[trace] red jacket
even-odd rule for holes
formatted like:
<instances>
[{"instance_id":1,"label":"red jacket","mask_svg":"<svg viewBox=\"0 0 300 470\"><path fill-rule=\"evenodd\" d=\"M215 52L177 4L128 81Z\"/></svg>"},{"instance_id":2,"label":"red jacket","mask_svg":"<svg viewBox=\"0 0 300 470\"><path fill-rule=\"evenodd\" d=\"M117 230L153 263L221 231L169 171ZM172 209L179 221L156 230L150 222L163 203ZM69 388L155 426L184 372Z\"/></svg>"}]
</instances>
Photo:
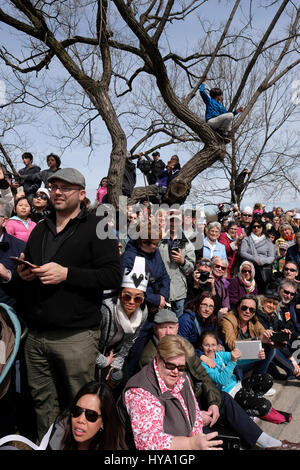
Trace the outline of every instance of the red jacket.
<instances>
[{"instance_id":1,"label":"red jacket","mask_svg":"<svg viewBox=\"0 0 300 470\"><path fill-rule=\"evenodd\" d=\"M232 277L233 270L236 264L238 259L238 247L236 243L232 240L228 236L227 232L221 232L220 236L218 240L221 243L225 246L226 253L228 262L227 275L227 279L231 279ZM237 249L233 249L236 247Z\"/></svg>"}]
</instances>

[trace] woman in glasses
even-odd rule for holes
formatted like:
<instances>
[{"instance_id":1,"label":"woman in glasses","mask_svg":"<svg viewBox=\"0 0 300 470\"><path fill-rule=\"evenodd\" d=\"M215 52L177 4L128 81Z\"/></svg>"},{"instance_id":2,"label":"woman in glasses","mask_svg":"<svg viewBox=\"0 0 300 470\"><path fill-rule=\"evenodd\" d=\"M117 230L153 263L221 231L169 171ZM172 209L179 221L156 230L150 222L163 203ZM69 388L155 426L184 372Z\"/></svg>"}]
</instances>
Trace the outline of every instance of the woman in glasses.
<instances>
[{"instance_id":1,"label":"woman in glasses","mask_svg":"<svg viewBox=\"0 0 300 470\"><path fill-rule=\"evenodd\" d=\"M244 296L248 294L257 295L258 293L257 285L255 279L255 269L253 264L249 261L245 261L240 264L239 272L230 282L228 289L229 296L231 308L236 305L239 299Z\"/></svg>"},{"instance_id":2,"label":"woman in glasses","mask_svg":"<svg viewBox=\"0 0 300 470\"><path fill-rule=\"evenodd\" d=\"M147 317L148 312L147 307L144 301L148 281L148 277L145 271L145 259L141 257L136 257L133 266L131 270L125 268L121 288L117 297L104 300L101 307L99 351L96 362L102 381L107 381L115 390L116 396L127 378L127 364L125 364L129 352L138 336L141 329Z\"/></svg>"},{"instance_id":3,"label":"woman in glasses","mask_svg":"<svg viewBox=\"0 0 300 470\"><path fill-rule=\"evenodd\" d=\"M123 430L111 390L106 384L100 384L96 381L88 383L81 388L75 397L70 408L57 419L51 434L48 446L48 450L124 450L127 448L124 440Z\"/></svg>"},{"instance_id":4,"label":"woman in glasses","mask_svg":"<svg viewBox=\"0 0 300 470\"><path fill-rule=\"evenodd\" d=\"M227 264L226 260L219 257L214 257L212 260L212 273L214 280L214 288L215 286L217 305L216 305L218 312L219 316L226 315L230 307L229 295L228 292L229 282L226 278Z\"/></svg>"},{"instance_id":5,"label":"woman in glasses","mask_svg":"<svg viewBox=\"0 0 300 470\"><path fill-rule=\"evenodd\" d=\"M294 231L292 227L289 223L282 223L279 228L280 236L281 237L276 240L275 244L277 252L278 255L279 253L279 247L281 243L285 242L290 246L288 247L295 245L295 235Z\"/></svg>"},{"instance_id":6,"label":"woman in glasses","mask_svg":"<svg viewBox=\"0 0 300 470\"><path fill-rule=\"evenodd\" d=\"M226 350L232 351L235 347L235 341L244 341L259 340L263 343L256 359L250 359L242 363L239 367L241 373L251 370L253 374L262 374L267 373L269 365L273 358L275 353L269 338L269 333L259 321L257 315L257 308L258 302L255 296L248 294L239 300L234 310L230 311L227 315L223 316L219 322L219 333Z\"/></svg>"},{"instance_id":7,"label":"woman in glasses","mask_svg":"<svg viewBox=\"0 0 300 470\"><path fill-rule=\"evenodd\" d=\"M218 436L216 432L203 435L203 428L207 423L205 413L201 413L189 379L184 371L187 358L194 354L194 350L188 341L178 335L166 335L158 341L156 358L129 380L124 389L123 396L123 402L129 414L135 447L139 450L214 450L222 444L222 440L211 440Z\"/></svg>"},{"instance_id":8,"label":"woman in glasses","mask_svg":"<svg viewBox=\"0 0 300 470\"><path fill-rule=\"evenodd\" d=\"M195 346L198 342L199 337L203 331L209 330L210 331L217 331L218 323L215 297L208 291L204 292L189 302L186 307L185 312L179 319L179 334Z\"/></svg>"},{"instance_id":9,"label":"woman in glasses","mask_svg":"<svg viewBox=\"0 0 300 470\"><path fill-rule=\"evenodd\" d=\"M37 223L44 219L46 217L51 213L53 209L51 204L50 201L50 196L49 192L47 188L39 188L39 190L34 194L31 205L31 217L33 221Z\"/></svg>"},{"instance_id":10,"label":"woman in glasses","mask_svg":"<svg viewBox=\"0 0 300 470\"><path fill-rule=\"evenodd\" d=\"M204 239L203 246L203 255L201 256L211 259L215 256L221 257L226 260L227 265L227 259L226 250L224 245L218 241L221 233L221 224L218 222L212 222L208 224L207 231L207 235Z\"/></svg>"},{"instance_id":11,"label":"woman in glasses","mask_svg":"<svg viewBox=\"0 0 300 470\"><path fill-rule=\"evenodd\" d=\"M267 285L272 279L272 267L275 260L276 251L275 246L265 233L265 225L260 217L255 217L250 225L250 235L244 238L241 244L240 255L243 260L251 261L254 265L255 269L255 278L259 293L263 293Z\"/></svg>"}]
</instances>

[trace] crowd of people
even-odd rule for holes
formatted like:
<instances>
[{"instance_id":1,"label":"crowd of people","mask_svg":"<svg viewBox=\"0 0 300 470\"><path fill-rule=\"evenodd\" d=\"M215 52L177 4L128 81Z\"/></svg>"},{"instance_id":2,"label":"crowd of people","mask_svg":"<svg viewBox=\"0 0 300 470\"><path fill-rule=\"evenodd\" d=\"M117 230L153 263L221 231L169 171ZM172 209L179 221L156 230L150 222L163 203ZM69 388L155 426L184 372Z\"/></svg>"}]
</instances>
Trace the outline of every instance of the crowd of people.
<instances>
[{"instance_id":1,"label":"crowd of people","mask_svg":"<svg viewBox=\"0 0 300 470\"><path fill-rule=\"evenodd\" d=\"M300 444L277 439L262 431L255 418L277 423L290 421L293 414L274 409L268 397L274 395L273 380L300 380L300 299L299 295L300 215L296 210L284 211L278 206L267 212L263 204L225 211L223 204L211 222L197 220L197 211L193 209L154 208L148 201L126 209L127 232L121 236L118 224L109 214L99 217L96 210L87 203L85 177L75 168L60 168L60 158L52 154L47 157L48 170L42 170L32 164L33 156L27 152L22 156L26 169L20 170L18 182L11 182L0 169L0 293L2 329L14 330L5 313L5 304L14 310L24 331L16 359L4 382L0 383L0 437L18 433L38 443L48 434L48 450L200 450L224 448L224 442L217 436L231 430L245 449L300 449ZM148 176L149 184L168 184L179 164L178 156L173 156L164 168L155 152L152 165L139 154L139 165ZM102 178L97 195L97 204L107 208L107 178ZM238 345L253 342L258 348L256 357L244 357ZM107 220L105 237L99 233L99 221ZM5 368L10 348L2 359L0 372Z\"/></svg>"}]
</instances>

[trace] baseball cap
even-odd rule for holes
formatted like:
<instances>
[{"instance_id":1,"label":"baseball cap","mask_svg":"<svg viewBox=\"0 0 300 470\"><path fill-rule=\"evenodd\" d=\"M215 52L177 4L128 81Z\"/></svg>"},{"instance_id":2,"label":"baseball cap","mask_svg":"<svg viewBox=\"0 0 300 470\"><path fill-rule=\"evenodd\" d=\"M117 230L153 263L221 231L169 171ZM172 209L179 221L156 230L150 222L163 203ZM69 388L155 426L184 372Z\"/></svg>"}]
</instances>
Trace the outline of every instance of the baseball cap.
<instances>
[{"instance_id":1,"label":"baseball cap","mask_svg":"<svg viewBox=\"0 0 300 470\"><path fill-rule=\"evenodd\" d=\"M178 323L178 319L175 313L172 311L168 309L164 308L162 308L155 314L153 322L159 324L168 322L173 323Z\"/></svg>"},{"instance_id":2,"label":"baseball cap","mask_svg":"<svg viewBox=\"0 0 300 470\"><path fill-rule=\"evenodd\" d=\"M77 170L73 168L64 168L57 171L52 175L49 177L47 181L50 182L57 179L64 181L69 183L78 185L85 189L86 186L85 179L83 175Z\"/></svg>"},{"instance_id":3,"label":"baseball cap","mask_svg":"<svg viewBox=\"0 0 300 470\"><path fill-rule=\"evenodd\" d=\"M38 193L44 193L50 200L50 195L48 189L46 188L40 188L35 192Z\"/></svg>"}]
</instances>

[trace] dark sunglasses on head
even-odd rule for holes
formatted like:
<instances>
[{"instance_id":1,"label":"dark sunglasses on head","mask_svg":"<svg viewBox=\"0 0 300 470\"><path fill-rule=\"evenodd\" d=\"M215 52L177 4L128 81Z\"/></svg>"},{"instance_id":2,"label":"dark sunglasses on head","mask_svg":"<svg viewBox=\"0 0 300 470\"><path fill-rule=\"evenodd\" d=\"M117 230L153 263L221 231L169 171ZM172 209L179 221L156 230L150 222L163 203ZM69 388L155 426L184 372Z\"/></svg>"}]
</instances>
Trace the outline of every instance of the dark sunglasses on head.
<instances>
[{"instance_id":1,"label":"dark sunglasses on head","mask_svg":"<svg viewBox=\"0 0 300 470\"><path fill-rule=\"evenodd\" d=\"M198 264L197 262L198 266L206 266L204 265L211 267L211 265L212 265L210 261L200 261Z\"/></svg>"},{"instance_id":2,"label":"dark sunglasses on head","mask_svg":"<svg viewBox=\"0 0 300 470\"><path fill-rule=\"evenodd\" d=\"M46 194L39 194L37 193L32 197L37 198L44 200L48 200L48 198Z\"/></svg>"},{"instance_id":3,"label":"dark sunglasses on head","mask_svg":"<svg viewBox=\"0 0 300 470\"><path fill-rule=\"evenodd\" d=\"M87 420L87 421L92 422L96 422L99 417L101 417L101 414L98 414L95 410L87 409L81 407L77 405L76 405L72 407L71 412L72 417L76 418L80 416L83 412L84 413Z\"/></svg>"},{"instance_id":4,"label":"dark sunglasses on head","mask_svg":"<svg viewBox=\"0 0 300 470\"><path fill-rule=\"evenodd\" d=\"M246 311L249 310L251 314L255 314L256 312L256 308L245 306L247 305L243 305L240 307L242 311Z\"/></svg>"},{"instance_id":5,"label":"dark sunglasses on head","mask_svg":"<svg viewBox=\"0 0 300 470\"><path fill-rule=\"evenodd\" d=\"M178 372L184 372L186 368L186 366L184 365L178 365L168 362L167 362L162 359L163 362L166 368L166 369L174 371L177 367Z\"/></svg>"},{"instance_id":6,"label":"dark sunglasses on head","mask_svg":"<svg viewBox=\"0 0 300 470\"><path fill-rule=\"evenodd\" d=\"M123 293L121 296L124 301L128 302L132 300L137 304L141 304L144 300L144 297L139 295L135 296L131 296L129 293Z\"/></svg>"},{"instance_id":7,"label":"dark sunglasses on head","mask_svg":"<svg viewBox=\"0 0 300 470\"><path fill-rule=\"evenodd\" d=\"M293 272L297 272L297 270L293 268L284 267L284 270L287 271Z\"/></svg>"},{"instance_id":8,"label":"dark sunglasses on head","mask_svg":"<svg viewBox=\"0 0 300 470\"><path fill-rule=\"evenodd\" d=\"M226 267L216 264L214 267L220 269L224 271L226 270Z\"/></svg>"},{"instance_id":9,"label":"dark sunglasses on head","mask_svg":"<svg viewBox=\"0 0 300 470\"><path fill-rule=\"evenodd\" d=\"M282 289L283 291L286 295L291 295L289 296L294 297L295 296L295 292L291 292L285 289Z\"/></svg>"}]
</instances>

